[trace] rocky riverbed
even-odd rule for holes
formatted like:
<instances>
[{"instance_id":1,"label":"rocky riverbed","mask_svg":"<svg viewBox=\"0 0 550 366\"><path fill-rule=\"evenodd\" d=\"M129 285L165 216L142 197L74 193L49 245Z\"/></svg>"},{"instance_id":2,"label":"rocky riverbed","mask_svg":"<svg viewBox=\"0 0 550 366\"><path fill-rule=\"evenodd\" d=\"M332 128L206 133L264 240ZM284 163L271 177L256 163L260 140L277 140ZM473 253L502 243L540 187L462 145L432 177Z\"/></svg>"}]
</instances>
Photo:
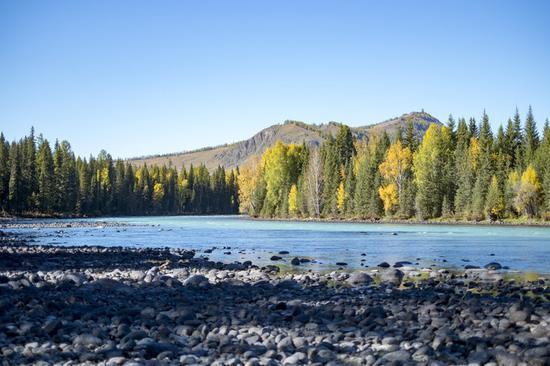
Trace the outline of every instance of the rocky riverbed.
<instances>
[{"instance_id":1,"label":"rocky riverbed","mask_svg":"<svg viewBox=\"0 0 550 366\"><path fill-rule=\"evenodd\" d=\"M548 279L530 276L529 281L515 281L510 276L491 269L473 269L460 272L410 267L402 263L397 268L382 266L359 272L336 271L327 273L313 272L283 273L275 266L258 267L250 263L220 263L197 257L194 252L180 249L158 249L34 246L11 234L0 233L0 365L34 365L169 365L192 364L217 365L282 365L303 364L332 365L449 365L550 365L550 292Z\"/></svg>"}]
</instances>

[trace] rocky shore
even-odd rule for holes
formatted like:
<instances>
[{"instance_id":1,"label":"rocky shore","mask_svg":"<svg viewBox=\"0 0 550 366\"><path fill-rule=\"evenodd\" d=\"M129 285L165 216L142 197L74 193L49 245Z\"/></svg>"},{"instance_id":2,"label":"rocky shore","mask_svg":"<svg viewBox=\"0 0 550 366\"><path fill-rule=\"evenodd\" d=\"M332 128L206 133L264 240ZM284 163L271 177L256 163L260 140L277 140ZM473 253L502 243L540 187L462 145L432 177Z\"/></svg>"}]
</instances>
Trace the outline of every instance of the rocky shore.
<instances>
[{"instance_id":1,"label":"rocky shore","mask_svg":"<svg viewBox=\"0 0 550 366\"><path fill-rule=\"evenodd\" d=\"M158 249L34 246L17 237L0 232L0 365L171 365L190 364L213 365L284 365L305 364L330 365L550 365L550 292L548 279L531 277L529 281L515 281L493 269L473 269L460 272L412 267L402 263L396 268L385 265L360 272L335 271L328 273L311 272L283 273L275 266L258 267L250 263L220 263L196 256L194 252L180 249Z\"/></svg>"}]
</instances>

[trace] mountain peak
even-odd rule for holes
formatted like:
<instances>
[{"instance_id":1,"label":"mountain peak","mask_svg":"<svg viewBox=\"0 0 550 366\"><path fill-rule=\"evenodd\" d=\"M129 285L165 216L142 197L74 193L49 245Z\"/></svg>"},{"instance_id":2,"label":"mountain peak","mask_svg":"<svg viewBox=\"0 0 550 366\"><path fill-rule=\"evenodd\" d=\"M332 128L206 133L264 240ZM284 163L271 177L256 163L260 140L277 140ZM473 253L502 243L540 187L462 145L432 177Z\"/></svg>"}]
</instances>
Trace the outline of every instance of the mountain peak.
<instances>
[{"instance_id":1,"label":"mountain peak","mask_svg":"<svg viewBox=\"0 0 550 366\"><path fill-rule=\"evenodd\" d=\"M304 143L309 146L318 146L330 135L336 134L342 123L333 121L322 124L310 124L300 121L289 119L280 124L272 125L262 130L250 138L236 143L201 149L193 151L131 159L129 160L136 165L140 165L144 163L161 165L171 163L179 169L184 166L205 164L209 169L220 165L230 169L246 164L253 156L260 155L269 147L279 140L285 143ZM439 120L428 113L422 112L412 112L377 123L358 127L350 127L355 137L362 138L381 133L385 131L391 136L395 135L399 128L404 130L412 120L417 136L422 137L431 123L442 124Z\"/></svg>"}]
</instances>

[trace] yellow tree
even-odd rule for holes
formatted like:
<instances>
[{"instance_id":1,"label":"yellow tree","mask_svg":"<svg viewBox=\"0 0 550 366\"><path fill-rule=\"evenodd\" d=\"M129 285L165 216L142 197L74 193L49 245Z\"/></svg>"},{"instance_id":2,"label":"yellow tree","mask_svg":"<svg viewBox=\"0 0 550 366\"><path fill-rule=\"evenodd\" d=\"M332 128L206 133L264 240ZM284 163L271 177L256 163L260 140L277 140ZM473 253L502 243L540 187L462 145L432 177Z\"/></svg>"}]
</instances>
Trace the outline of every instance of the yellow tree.
<instances>
[{"instance_id":1,"label":"yellow tree","mask_svg":"<svg viewBox=\"0 0 550 366\"><path fill-rule=\"evenodd\" d=\"M379 188L379 194L384 204L384 209L388 215L398 203L399 201L396 184L395 186L394 182Z\"/></svg>"},{"instance_id":2,"label":"yellow tree","mask_svg":"<svg viewBox=\"0 0 550 366\"><path fill-rule=\"evenodd\" d=\"M401 141L398 141L390 146L386 154L385 159L380 165L379 168L380 172L386 183L386 184L379 189L379 195L383 202L386 213L391 212L394 207L399 203L399 199L402 195L406 178L410 173L413 158L411 150L407 147L403 147Z\"/></svg>"},{"instance_id":3,"label":"yellow tree","mask_svg":"<svg viewBox=\"0 0 550 366\"><path fill-rule=\"evenodd\" d=\"M281 214L286 214L288 209L285 205L291 185L296 183L298 176L298 167L300 167L304 156L303 151L303 147L295 144L287 145L278 140L274 146L266 150L262 158L263 173L266 184L266 193L265 204L262 209L266 215L271 216L277 212Z\"/></svg>"},{"instance_id":4,"label":"yellow tree","mask_svg":"<svg viewBox=\"0 0 550 366\"><path fill-rule=\"evenodd\" d=\"M519 188L514 201L516 207L519 212L522 212L531 218L536 215L539 207L541 196L541 184L535 170L531 164L530 164L521 176L521 180L519 184Z\"/></svg>"},{"instance_id":5,"label":"yellow tree","mask_svg":"<svg viewBox=\"0 0 550 366\"><path fill-rule=\"evenodd\" d=\"M384 161L380 165L379 169L384 179L389 183L394 183L397 188L397 194L401 195L403 187L403 184L407 174L411 168L412 164L412 151L407 147L403 147L401 141L398 141L391 145L388 150Z\"/></svg>"},{"instance_id":6,"label":"yellow tree","mask_svg":"<svg viewBox=\"0 0 550 366\"><path fill-rule=\"evenodd\" d=\"M297 195L298 197L297 185L293 184L290 189L288 197L289 214L292 216L296 216L298 214Z\"/></svg>"},{"instance_id":7,"label":"yellow tree","mask_svg":"<svg viewBox=\"0 0 550 366\"><path fill-rule=\"evenodd\" d=\"M241 213L250 213L254 211L252 196L255 188L261 175L261 158L255 155L253 158L239 169L238 181L239 197L239 209Z\"/></svg>"},{"instance_id":8,"label":"yellow tree","mask_svg":"<svg viewBox=\"0 0 550 366\"><path fill-rule=\"evenodd\" d=\"M346 198L345 192L344 181L340 182L337 192L337 207L340 213L343 213L344 211L345 202Z\"/></svg>"}]
</instances>

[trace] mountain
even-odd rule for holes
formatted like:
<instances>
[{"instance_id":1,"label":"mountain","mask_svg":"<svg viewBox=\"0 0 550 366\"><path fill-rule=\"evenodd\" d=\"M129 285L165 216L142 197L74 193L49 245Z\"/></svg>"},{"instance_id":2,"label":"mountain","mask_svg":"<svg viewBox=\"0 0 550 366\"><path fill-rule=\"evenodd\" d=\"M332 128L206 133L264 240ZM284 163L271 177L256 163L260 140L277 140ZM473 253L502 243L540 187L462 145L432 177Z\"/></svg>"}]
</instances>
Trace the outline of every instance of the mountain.
<instances>
[{"instance_id":1,"label":"mountain","mask_svg":"<svg viewBox=\"0 0 550 366\"><path fill-rule=\"evenodd\" d=\"M149 165L162 165L171 163L179 169L184 166L205 164L209 170L220 165L226 168L233 168L244 165L251 157L261 154L278 140L288 143L300 143L304 142L309 146L319 146L331 134L335 136L341 124L336 121L318 125L289 120L281 124L276 124L264 129L249 139L230 144L200 149L192 151L128 159L135 165L141 165L145 163ZM373 135L380 134L386 131L391 137L400 129L405 130L409 120L413 122L417 136L422 137L431 123L442 124L436 118L425 112L413 112L375 124L356 127L351 127L353 135L359 139L367 138Z\"/></svg>"}]
</instances>

